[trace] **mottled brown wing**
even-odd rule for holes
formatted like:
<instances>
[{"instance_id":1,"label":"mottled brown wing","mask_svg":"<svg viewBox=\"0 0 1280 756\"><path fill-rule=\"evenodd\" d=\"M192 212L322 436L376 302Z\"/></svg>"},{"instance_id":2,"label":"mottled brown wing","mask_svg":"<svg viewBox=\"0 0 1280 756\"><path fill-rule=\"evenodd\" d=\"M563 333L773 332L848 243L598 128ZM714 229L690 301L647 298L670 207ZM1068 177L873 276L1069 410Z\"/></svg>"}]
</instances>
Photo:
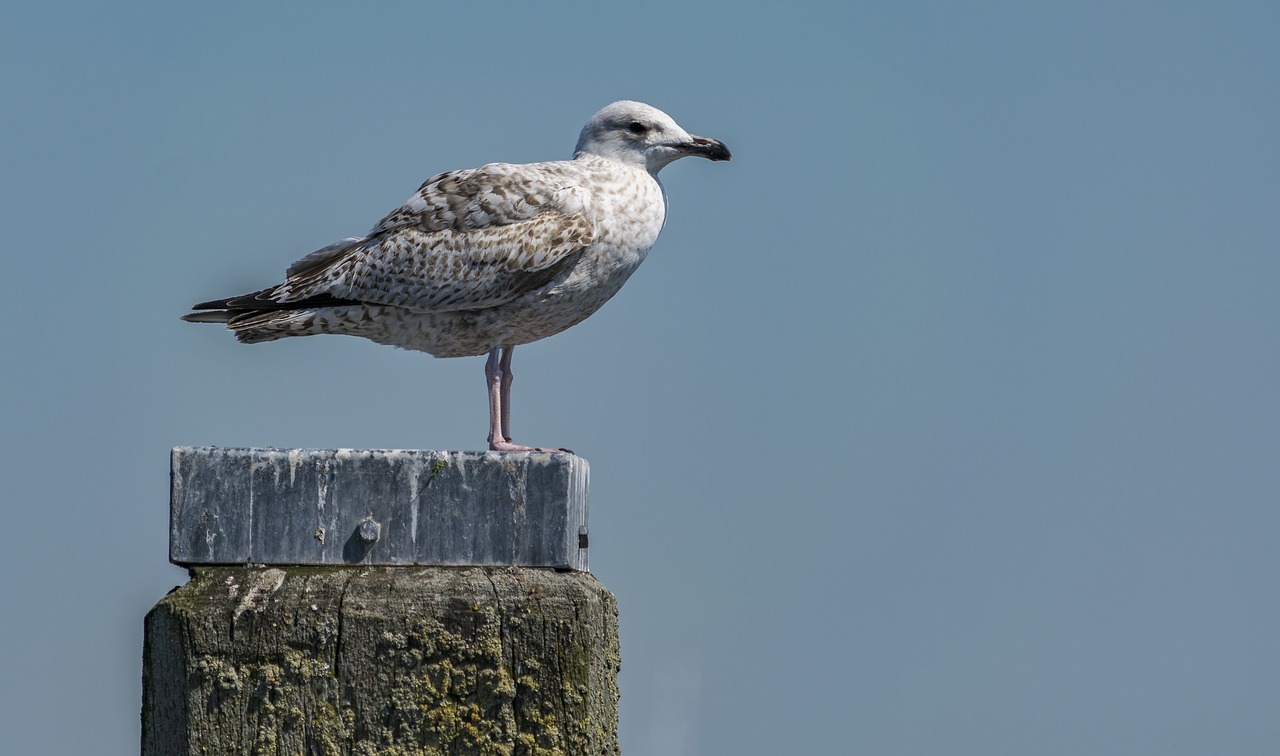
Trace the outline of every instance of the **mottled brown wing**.
<instances>
[{"instance_id":1,"label":"mottled brown wing","mask_svg":"<svg viewBox=\"0 0 1280 756\"><path fill-rule=\"evenodd\" d=\"M470 310L496 306L549 281L591 242L592 228L582 215L563 215L548 212L524 221L469 231L448 230L431 232L409 227L389 234L349 255L333 272L337 274L323 292L339 298L426 311Z\"/></svg>"},{"instance_id":2,"label":"mottled brown wing","mask_svg":"<svg viewBox=\"0 0 1280 756\"><path fill-rule=\"evenodd\" d=\"M556 193L566 188L568 182L561 166L554 163L514 164L494 163L477 168L447 172L428 179L406 203L382 219L368 234L369 238L406 228L417 228L425 231L474 230L526 220L547 211L564 211L555 202Z\"/></svg>"},{"instance_id":3,"label":"mottled brown wing","mask_svg":"<svg viewBox=\"0 0 1280 756\"><path fill-rule=\"evenodd\" d=\"M554 199L564 188L562 177L538 165L515 166L496 164L477 169L451 172L431 178L406 204L383 219L365 238L345 240L304 257L290 268L287 281L271 293L276 301L298 301L322 295L376 304L394 305L424 311L481 309L498 305L547 282L592 242L593 227L580 212L563 212Z\"/></svg>"}]
</instances>

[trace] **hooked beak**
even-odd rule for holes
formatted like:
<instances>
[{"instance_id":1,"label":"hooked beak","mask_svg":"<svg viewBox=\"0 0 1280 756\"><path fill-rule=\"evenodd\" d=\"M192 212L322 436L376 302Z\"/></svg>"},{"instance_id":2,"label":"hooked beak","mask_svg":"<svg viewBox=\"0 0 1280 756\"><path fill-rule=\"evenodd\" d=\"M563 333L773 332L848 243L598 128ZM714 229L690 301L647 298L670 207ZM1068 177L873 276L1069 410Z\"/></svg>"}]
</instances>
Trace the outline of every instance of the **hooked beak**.
<instances>
[{"instance_id":1,"label":"hooked beak","mask_svg":"<svg viewBox=\"0 0 1280 756\"><path fill-rule=\"evenodd\" d=\"M699 156L714 161L728 161L732 158L730 151L723 143L718 140L691 135L691 141L680 146L688 155Z\"/></svg>"}]
</instances>

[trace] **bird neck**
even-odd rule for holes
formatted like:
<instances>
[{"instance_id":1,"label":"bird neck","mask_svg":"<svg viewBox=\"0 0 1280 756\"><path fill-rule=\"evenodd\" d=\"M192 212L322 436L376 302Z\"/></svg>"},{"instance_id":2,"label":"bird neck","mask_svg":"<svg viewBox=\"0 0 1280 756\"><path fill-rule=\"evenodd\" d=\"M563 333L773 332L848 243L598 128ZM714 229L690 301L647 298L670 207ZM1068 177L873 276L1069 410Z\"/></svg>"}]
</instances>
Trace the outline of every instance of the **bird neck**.
<instances>
[{"instance_id":1,"label":"bird neck","mask_svg":"<svg viewBox=\"0 0 1280 756\"><path fill-rule=\"evenodd\" d=\"M643 170L655 176L661 165L651 167L646 162L645 156L634 151L621 149L613 150L608 149L607 145L592 145L591 147L577 151L574 155L574 160L595 160L628 167Z\"/></svg>"}]
</instances>

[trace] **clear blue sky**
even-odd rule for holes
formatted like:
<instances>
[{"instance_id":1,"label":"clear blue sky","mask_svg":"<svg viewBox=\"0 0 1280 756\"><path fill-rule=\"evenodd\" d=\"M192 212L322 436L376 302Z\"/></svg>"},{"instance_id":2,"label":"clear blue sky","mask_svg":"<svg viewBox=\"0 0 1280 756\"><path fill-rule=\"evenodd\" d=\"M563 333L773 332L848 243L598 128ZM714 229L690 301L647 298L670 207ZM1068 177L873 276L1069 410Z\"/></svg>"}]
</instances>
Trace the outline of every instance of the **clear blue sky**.
<instances>
[{"instance_id":1,"label":"clear blue sky","mask_svg":"<svg viewBox=\"0 0 1280 756\"><path fill-rule=\"evenodd\" d=\"M1273 2L702 4L323 4L14 4L0 25L4 335L0 451L6 535L0 554L0 731L5 754L137 753L143 613L186 575L167 563L167 449L178 444L480 449L485 440L482 360L438 360L346 338L312 338L246 348L218 329L178 321L190 303L274 283L293 259L365 229L435 172L485 163L566 158L586 117L615 98L644 99L735 151L732 164L682 161L663 172L672 207L662 239L620 296L582 326L516 353L517 439L571 447L592 462L592 568L620 600L623 624L622 735L625 754L1267 754L1280 752L1280 326L1280 6Z\"/></svg>"}]
</instances>

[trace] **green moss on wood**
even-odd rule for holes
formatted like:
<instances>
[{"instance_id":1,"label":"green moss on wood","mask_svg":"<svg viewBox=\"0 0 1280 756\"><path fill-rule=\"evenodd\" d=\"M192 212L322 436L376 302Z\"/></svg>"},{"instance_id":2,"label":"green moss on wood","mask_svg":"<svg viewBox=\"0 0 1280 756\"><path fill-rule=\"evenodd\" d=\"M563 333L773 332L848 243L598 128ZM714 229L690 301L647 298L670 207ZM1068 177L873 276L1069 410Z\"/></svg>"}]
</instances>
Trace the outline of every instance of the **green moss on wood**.
<instances>
[{"instance_id":1,"label":"green moss on wood","mask_svg":"<svg viewBox=\"0 0 1280 756\"><path fill-rule=\"evenodd\" d=\"M148 750L144 731L144 753L371 754L496 754L522 756L616 753L617 652L616 607L612 597L590 575L534 570L423 568L226 568L195 569L192 581L163 599L148 617L145 726L155 730L173 696L182 696L177 724L193 735L189 749ZM184 682L166 687L179 670Z\"/></svg>"}]
</instances>

